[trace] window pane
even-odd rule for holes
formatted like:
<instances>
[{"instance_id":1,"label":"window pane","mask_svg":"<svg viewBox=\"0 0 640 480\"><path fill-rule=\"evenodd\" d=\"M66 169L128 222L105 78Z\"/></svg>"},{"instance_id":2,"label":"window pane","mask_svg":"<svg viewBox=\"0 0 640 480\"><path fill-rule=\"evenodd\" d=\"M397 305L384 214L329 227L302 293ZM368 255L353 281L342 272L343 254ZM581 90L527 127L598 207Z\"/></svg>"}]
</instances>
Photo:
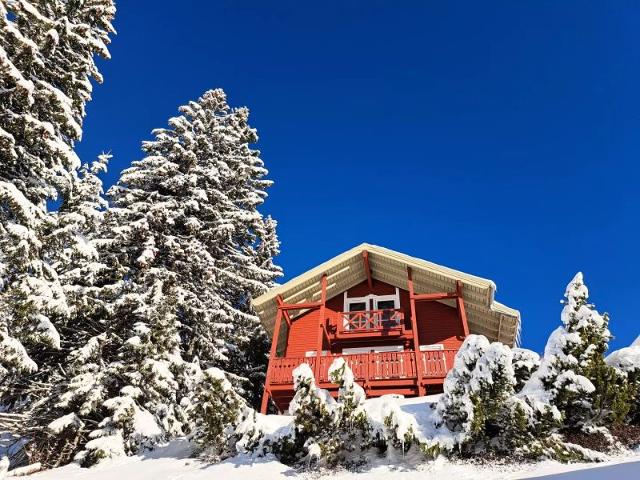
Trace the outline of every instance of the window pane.
<instances>
[{"instance_id":1,"label":"window pane","mask_svg":"<svg viewBox=\"0 0 640 480\"><path fill-rule=\"evenodd\" d=\"M377 304L379 310L388 309L394 309L395 307L395 302L392 300L386 300L384 301L378 301Z\"/></svg>"},{"instance_id":2,"label":"window pane","mask_svg":"<svg viewBox=\"0 0 640 480\"><path fill-rule=\"evenodd\" d=\"M354 311L366 311L367 309L366 302L354 302L349 304L349 311L353 312Z\"/></svg>"}]
</instances>

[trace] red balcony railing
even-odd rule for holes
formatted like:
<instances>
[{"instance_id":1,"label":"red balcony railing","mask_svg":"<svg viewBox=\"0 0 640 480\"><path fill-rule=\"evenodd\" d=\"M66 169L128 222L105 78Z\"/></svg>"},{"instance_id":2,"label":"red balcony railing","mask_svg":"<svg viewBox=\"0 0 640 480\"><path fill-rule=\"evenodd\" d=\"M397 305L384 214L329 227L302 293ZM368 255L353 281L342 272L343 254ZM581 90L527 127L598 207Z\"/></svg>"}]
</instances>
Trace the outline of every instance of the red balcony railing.
<instances>
[{"instance_id":1,"label":"red balcony railing","mask_svg":"<svg viewBox=\"0 0 640 480\"><path fill-rule=\"evenodd\" d=\"M330 366L335 359L342 356L353 372L355 379L359 382L365 382L379 380L397 380L404 379L413 380L417 379L417 370L416 360L421 363L424 378L444 378L453 364L456 350L434 350L419 352L408 351L400 352L389 352L343 355L329 355L319 357L320 366L318 382L322 384L330 383L328 372ZM269 383L284 385L293 383L293 370L302 363L307 363L314 370L318 357L285 357L272 359L271 364Z\"/></svg>"},{"instance_id":2,"label":"red balcony railing","mask_svg":"<svg viewBox=\"0 0 640 480\"><path fill-rule=\"evenodd\" d=\"M358 311L341 313L343 321L338 327L341 332L359 332L374 331L394 329L401 329L404 322L404 314L401 310L393 309L386 309L382 310Z\"/></svg>"}]
</instances>

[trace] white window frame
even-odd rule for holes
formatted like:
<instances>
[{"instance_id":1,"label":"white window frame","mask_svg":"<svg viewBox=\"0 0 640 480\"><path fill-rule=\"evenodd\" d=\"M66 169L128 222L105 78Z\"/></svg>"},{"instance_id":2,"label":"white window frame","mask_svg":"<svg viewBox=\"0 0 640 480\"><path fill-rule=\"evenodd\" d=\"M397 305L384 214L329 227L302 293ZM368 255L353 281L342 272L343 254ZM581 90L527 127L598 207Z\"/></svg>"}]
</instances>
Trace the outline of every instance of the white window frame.
<instances>
[{"instance_id":1,"label":"white window frame","mask_svg":"<svg viewBox=\"0 0 640 480\"><path fill-rule=\"evenodd\" d=\"M373 351L374 353L397 352L404 352L404 345L387 345L385 346L356 347L346 348L342 348L342 355L348 355L370 353Z\"/></svg>"},{"instance_id":2,"label":"white window frame","mask_svg":"<svg viewBox=\"0 0 640 480\"><path fill-rule=\"evenodd\" d=\"M347 297L347 292L344 292L344 312L350 312L349 306L353 303L365 303L366 306L365 311L370 311L370 296L360 297Z\"/></svg>"},{"instance_id":3,"label":"white window frame","mask_svg":"<svg viewBox=\"0 0 640 480\"><path fill-rule=\"evenodd\" d=\"M354 303L366 302L368 311L373 306L373 310L379 310L378 305L378 301L394 301L394 309L400 309L400 296L399 289L397 286L395 289L395 294L387 295L378 295L370 294L366 296L362 297L348 297L346 290L344 293L344 299L343 312L349 312L349 304ZM373 305L371 305L372 299L373 301Z\"/></svg>"},{"instance_id":4,"label":"white window frame","mask_svg":"<svg viewBox=\"0 0 640 480\"><path fill-rule=\"evenodd\" d=\"M396 293L393 295L388 295L374 296L373 298L374 306L374 310L382 310L379 306L379 302L386 301L394 301L394 309L399 309L400 307L399 294L399 290L396 286Z\"/></svg>"}]
</instances>

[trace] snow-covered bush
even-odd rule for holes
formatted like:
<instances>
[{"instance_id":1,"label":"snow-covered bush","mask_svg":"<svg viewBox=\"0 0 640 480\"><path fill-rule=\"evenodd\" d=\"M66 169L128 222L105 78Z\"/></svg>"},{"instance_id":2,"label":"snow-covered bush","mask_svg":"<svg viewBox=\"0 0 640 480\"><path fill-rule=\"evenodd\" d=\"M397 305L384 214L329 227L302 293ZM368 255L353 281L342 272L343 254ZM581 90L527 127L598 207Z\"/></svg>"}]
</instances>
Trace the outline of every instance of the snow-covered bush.
<instances>
[{"instance_id":1,"label":"snow-covered bush","mask_svg":"<svg viewBox=\"0 0 640 480\"><path fill-rule=\"evenodd\" d=\"M625 417L626 422L635 425L640 425L640 336L632 345L613 352L606 357L607 364L616 369L620 376L624 377L625 381L627 407L627 411Z\"/></svg>"},{"instance_id":2,"label":"snow-covered bush","mask_svg":"<svg viewBox=\"0 0 640 480\"><path fill-rule=\"evenodd\" d=\"M516 380L515 391L519 392L527 381L530 379L533 374L540 366L540 357L538 353L524 348L512 348L512 366Z\"/></svg>"},{"instance_id":3,"label":"snow-covered bush","mask_svg":"<svg viewBox=\"0 0 640 480\"><path fill-rule=\"evenodd\" d=\"M163 433L152 413L138 405L137 398L143 393L138 389L124 387L118 396L111 397L103 403L103 407L111 414L99 423L97 428L89 432L89 440L84 446L84 450L77 454L75 459L85 466L91 466L105 459L138 452L142 448L152 446L163 438Z\"/></svg>"},{"instance_id":4,"label":"snow-covered bush","mask_svg":"<svg viewBox=\"0 0 640 480\"><path fill-rule=\"evenodd\" d=\"M414 417L403 411L395 400L389 399L384 402L381 409L382 419L382 429L379 425L375 430L374 445L380 451L386 450L388 455L393 455L394 451L398 451L402 457L415 445L421 446L417 436L418 425Z\"/></svg>"}]
</instances>

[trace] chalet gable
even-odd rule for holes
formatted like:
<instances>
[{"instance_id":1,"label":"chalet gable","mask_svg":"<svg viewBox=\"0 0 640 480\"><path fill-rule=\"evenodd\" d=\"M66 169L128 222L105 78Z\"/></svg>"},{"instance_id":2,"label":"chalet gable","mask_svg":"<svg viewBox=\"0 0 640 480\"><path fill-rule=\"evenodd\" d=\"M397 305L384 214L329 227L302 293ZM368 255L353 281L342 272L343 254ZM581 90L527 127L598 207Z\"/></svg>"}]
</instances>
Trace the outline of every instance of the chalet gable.
<instances>
[{"instance_id":1,"label":"chalet gable","mask_svg":"<svg viewBox=\"0 0 640 480\"><path fill-rule=\"evenodd\" d=\"M470 333L482 334L494 341L500 341L509 345L518 345L520 330L520 315L518 311L501 304L494 299L496 287L492 281L374 245L364 243L331 259L254 299L253 305L267 331L272 335L277 307L277 298L288 304L296 304L315 303L321 300L321 278L326 273L327 289L327 299L339 295L358 284L378 280L402 289L407 289L407 271L411 270L416 293L422 295L435 294L439 292L456 292L458 281L462 286ZM439 298L438 301L451 306L455 305L455 299Z\"/></svg>"}]
</instances>

